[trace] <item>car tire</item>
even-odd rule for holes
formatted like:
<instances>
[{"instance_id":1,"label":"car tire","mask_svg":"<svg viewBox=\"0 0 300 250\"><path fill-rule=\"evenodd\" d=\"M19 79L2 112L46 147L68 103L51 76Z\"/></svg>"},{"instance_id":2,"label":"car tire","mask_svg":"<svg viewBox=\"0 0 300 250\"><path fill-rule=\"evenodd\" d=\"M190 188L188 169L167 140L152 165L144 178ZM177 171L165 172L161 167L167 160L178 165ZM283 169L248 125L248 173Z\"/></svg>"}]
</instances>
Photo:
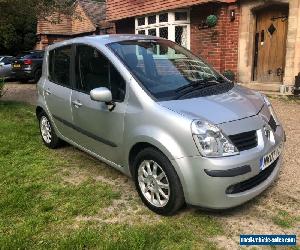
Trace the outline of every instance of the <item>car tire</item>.
<instances>
[{"instance_id":1,"label":"car tire","mask_svg":"<svg viewBox=\"0 0 300 250\"><path fill-rule=\"evenodd\" d=\"M173 166L167 157L158 150L152 147L144 149L138 153L133 163L134 171L133 175L136 188L141 199L146 206L155 213L166 216L175 214L183 205L185 203L183 189L179 178Z\"/></svg>"},{"instance_id":2,"label":"car tire","mask_svg":"<svg viewBox=\"0 0 300 250\"><path fill-rule=\"evenodd\" d=\"M62 145L62 140L59 138L58 138L56 134L53 126L49 118L45 112L41 112L38 116L40 132L42 139L45 145L49 148L53 149L57 148Z\"/></svg>"},{"instance_id":3,"label":"car tire","mask_svg":"<svg viewBox=\"0 0 300 250\"><path fill-rule=\"evenodd\" d=\"M29 81L29 79L20 79L20 83L23 84L24 83L28 83Z\"/></svg>"},{"instance_id":4,"label":"car tire","mask_svg":"<svg viewBox=\"0 0 300 250\"><path fill-rule=\"evenodd\" d=\"M41 77L42 73L42 69L38 68L40 69L37 69L34 73L34 82L37 83Z\"/></svg>"}]
</instances>

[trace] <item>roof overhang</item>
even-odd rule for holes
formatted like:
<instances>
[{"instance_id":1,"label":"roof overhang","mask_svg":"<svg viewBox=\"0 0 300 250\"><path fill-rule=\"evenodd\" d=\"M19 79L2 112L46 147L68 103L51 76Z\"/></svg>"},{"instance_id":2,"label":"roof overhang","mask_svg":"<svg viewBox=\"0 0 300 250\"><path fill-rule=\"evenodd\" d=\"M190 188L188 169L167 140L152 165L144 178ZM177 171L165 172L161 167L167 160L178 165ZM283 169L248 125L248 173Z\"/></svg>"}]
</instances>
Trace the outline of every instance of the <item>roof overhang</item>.
<instances>
[{"instance_id":1,"label":"roof overhang","mask_svg":"<svg viewBox=\"0 0 300 250\"><path fill-rule=\"evenodd\" d=\"M119 20L138 16L142 16L148 14L161 12L174 9L187 8L196 5L210 3L234 3L238 0L194 0L186 1L180 0L176 1L172 0L163 0L141 1L134 1L133 5L131 1L125 0L107 0L107 21L115 21Z\"/></svg>"}]
</instances>

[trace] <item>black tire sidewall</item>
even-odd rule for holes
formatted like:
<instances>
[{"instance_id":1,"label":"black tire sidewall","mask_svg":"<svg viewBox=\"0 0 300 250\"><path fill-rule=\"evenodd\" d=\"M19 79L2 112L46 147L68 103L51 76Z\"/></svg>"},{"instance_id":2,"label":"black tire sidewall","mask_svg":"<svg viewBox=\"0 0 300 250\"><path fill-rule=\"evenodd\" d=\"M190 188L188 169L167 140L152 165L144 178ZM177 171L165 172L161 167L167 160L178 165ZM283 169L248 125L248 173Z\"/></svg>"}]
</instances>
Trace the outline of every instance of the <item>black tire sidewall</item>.
<instances>
[{"instance_id":1,"label":"black tire sidewall","mask_svg":"<svg viewBox=\"0 0 300 250\"><path fill-rule=\"evenodd\" d=\"M41 76L42 72L42 70L41 69L37 69L34 73L34 82L36 82L36 84L39 80Z\"/></svg>"},{"instance_id":2,"label":"black tire sidewall","mask_svg":"<svg viewBox=\"0 0 300 250\"><path fill-rule=\"evenodd\" d=\"M139 153L136 157L133 164L134 170L133 176L136 188L139 195L145 205L151 210L156 213L163 215L173 215L183 206L184 202L184 196L182 186L179 178L173 166L167 157L158 150L154 148L146 148ZM154 206L150 203L147 200L142 193L138 181L138 169L140 165L144 160L152 160L156 162L164 171L167 176L169 182L170 188L170 197L168 203L163 207L158 207Z\"/></svg>"}]
</instances>

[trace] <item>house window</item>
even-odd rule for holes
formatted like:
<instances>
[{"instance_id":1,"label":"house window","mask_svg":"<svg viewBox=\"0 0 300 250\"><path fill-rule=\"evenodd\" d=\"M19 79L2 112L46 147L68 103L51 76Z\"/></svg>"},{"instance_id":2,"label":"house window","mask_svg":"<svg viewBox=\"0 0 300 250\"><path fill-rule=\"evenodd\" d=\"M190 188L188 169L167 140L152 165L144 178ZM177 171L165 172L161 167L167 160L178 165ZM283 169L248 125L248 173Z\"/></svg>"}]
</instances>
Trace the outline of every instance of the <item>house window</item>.
<instances>
[{"instance_id":1,"label":"house window","mask_svg":"<svg viewBox=\"0 0 300 250\"><path fill-rule=\"evenodd\" d=\"M142 18L138 18L137 21L138 26L146 25L145 24L145 17L140 17Z\"/></svg>"},{"instance_id":2,"label":"house window","mask_svg":"<svg viewBox=\"0 0 300 250\"><path fill-rule=\"evenodd\" d=\"M154 29L148 29L148 35L155 36L156 36L156 28L152 28Z\"/></svg>"},{"instance_id":3,"label":"house window","mask_svg":"<svg viewBox=\"0 0 300 250\"><path fill-rule=\"evenodd\" d=\"M160 23L164 22L168 22L168 13L162 13L164 14L160 14L159 17L159 21Z\"/></svg>"},{"instance_id":4,"label":"house window","mask_svg":"<svg viewBox=\"0 0 300 250\"><path fill-rule=\"evenodd\" d=\"M149 16L148 19L148 25L153 24L157 23L156 22L156 15L151 15L153 16Z\"/></svg>"},{"instance_id":5,"label":"house window","mask_svg":"<svg viewBox=\"0 0 300 250\"><path fill-rule=\"evenodd\" d=\"M142 34L155 36L171 40L189 49L190 47L190 14L189 10L177 10L173 12L168 12L153 14L147 16L137 17L135 21L135 34Z\"/></svg>"}]
</instances>

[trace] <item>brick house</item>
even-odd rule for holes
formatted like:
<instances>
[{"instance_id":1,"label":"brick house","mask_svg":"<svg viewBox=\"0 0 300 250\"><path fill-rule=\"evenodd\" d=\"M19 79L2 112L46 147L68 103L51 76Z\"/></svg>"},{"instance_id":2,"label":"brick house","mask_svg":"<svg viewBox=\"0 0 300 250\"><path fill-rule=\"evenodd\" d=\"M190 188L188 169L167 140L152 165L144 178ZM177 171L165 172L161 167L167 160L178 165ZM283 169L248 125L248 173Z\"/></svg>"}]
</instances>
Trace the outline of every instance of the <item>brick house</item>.
<instances>
[{"instance_id":1,"label":"brick house","mask_svg":"<svg viewBox=\"0 0 300 250\"><path fill-rule=\"evenodd\" d=\"M300 0L206 0L151 0L147 1L135 0L107 0L107 20L115 23L116 33L133 33L154 35L172 40L190 49L207 60L221 72L230 71L234 72L238 81L250 87L267 91L290 91L295 82L295 77L300 71ZM216 26L208 27L206 20L209 15L217 16Z\"/></svg>"},{"instance_id":2,"label":"brick house","mask_svg":"<svg viewBox=\"0 0 300 250\"><path fill-rule=\"evenodd\" d=\"M44 19L38 20L37 29L37 33L38 41L36 45L36 49L43 49L52 43L75 37L89 35L94 35L115 33L114 24L110 23L106 21L106 2L98 2L90 0L77 0L75 3L73 15L69 16L57 13L54 17L49 17L48 20ZM51 21L53 20L58 20L55 22Z\"/></svg>"}]
</instances>

